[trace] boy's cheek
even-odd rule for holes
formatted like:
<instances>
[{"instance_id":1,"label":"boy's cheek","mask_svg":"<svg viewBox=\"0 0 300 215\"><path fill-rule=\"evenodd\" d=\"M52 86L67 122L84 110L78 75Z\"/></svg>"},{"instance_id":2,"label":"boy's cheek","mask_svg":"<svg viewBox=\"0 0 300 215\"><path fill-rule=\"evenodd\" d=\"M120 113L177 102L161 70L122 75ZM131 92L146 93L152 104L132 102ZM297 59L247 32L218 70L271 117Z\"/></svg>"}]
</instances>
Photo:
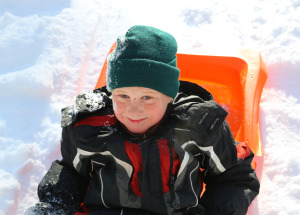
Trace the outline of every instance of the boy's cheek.
<instances>
[{"instance_id":1,"label":"boy's cheek","mask_svg":"<svg viewBox=\"0 0 300 215\"><path fill-rule=\"evenodd\" d=\"M123 104L117 101L113 101L113 109L115 114L119 114L122 110L123 109L125 108L123 106L125 105L121 105Z\"/></svg>"},{"instance_id":2,"label":"boy's cheek","mask_svg":"<svg viewBox=\"0 0 300 215\"><path fill-rule=\"evenodd\" d=\"M122 113L118 107L115 107L113 108L115 117L121 122L123 123L122 114Z\"/></svg>"},{"instance_id":3,"label":"boy's cheek","mask_svg":"<svg viewBox=\"0 0 300 215\"><path fill-rule=\"evenodd\" d=\"M117 119L121 122L123 123L122 115L121 115L119 110L118 109L114 109L114 114Z\"/></svg>"}]
</instances>

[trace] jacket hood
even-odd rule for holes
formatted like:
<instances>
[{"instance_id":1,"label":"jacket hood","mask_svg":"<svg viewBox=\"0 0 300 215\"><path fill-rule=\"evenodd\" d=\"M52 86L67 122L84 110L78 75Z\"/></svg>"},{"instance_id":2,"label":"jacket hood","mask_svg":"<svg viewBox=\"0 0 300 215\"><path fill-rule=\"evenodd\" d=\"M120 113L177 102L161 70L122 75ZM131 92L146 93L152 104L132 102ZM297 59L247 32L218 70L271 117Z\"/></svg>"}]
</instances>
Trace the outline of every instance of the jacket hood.
<instances>
[{"instance_id":1,"label":"jacket hood","mask_svg":"<svg viewBox=\"0 0 300 215\"><path fill-rule=\"evenodd\" d=\"M188 96L193 96L191 95L199 96L203 101L207 101L214 100L214 99L211 93L202 87L194 83L186 81L180 81L180 84L179 93L183 93L187 95Z\"/></svg>"}]
</instances>

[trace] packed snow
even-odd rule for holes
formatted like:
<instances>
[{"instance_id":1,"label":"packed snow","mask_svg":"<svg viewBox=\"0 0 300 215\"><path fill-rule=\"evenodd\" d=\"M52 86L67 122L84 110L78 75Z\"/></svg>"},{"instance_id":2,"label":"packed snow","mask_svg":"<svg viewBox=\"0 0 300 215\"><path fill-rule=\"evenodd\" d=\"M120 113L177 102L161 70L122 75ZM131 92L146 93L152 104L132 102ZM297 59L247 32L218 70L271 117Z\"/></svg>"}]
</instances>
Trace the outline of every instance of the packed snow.
<instances>
[{"instance_id":1,"label":"packed snow","mask_svg":"<svg viewBox=\"0 0 300 215\"><path fill-rule=\"evenodd\" d=\"M263 170L261 177L261 189L248 214L256 215L293 214L300 214L300 113L300 0L275 1L271 0L257 0L247 1L229 0L225 1L177 0L168 1L154 0L149 1L129 0L42 0L0 0L0 215L23 214L26 208L37 201L37 186L53 160L60 159L60 125L61 109L71 103L74 96L93 89L109 49L118 36L123 35L131 25L141 24L153 26L171 33L178 40L179 52L185 53L212 55L235 55L239 49L249 48L259 50L267 67L269 76L262 95L260 106L260 125L264 154Z\"/></svg>"}]
</instances>

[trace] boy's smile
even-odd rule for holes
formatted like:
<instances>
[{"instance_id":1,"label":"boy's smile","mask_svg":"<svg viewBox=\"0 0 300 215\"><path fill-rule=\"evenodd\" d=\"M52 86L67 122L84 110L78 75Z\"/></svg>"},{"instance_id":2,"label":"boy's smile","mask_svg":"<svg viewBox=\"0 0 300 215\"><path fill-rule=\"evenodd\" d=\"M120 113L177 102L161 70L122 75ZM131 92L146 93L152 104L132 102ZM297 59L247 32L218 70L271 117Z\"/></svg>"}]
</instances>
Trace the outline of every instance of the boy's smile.
<instances>
[{"instance_id":1,"label":"boy's smile","mask_svg":"<svg viewBox=\"0 0 300 215\"><path fill-rule=\"evenodd\" d=\"M172 98L155 90L147 88L141 87L126 87L122 88L117 88L112 91L112 95L113 107L115 115L120 122L124 124L129 131L135 133L144 133L152 126L159 122L165 114L167 106L171 102Z\"/></svg>"}]
</instances>

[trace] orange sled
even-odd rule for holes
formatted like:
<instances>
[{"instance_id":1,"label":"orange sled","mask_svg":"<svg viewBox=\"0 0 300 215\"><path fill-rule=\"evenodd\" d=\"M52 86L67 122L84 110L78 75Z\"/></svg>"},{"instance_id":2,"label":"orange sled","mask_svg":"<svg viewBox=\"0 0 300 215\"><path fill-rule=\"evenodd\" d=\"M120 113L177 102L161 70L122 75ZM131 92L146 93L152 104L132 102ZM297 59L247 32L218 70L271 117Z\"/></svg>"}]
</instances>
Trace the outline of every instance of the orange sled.
<instances>
[{"instance_id":1,"label":"orange sled","mask_svg":"<svg viewBox=\"0 0 300 215\"><path fill-rule=\"evenodd\" d=\"M192 55L186 54L177 54L177 63L180 70L180 80L188 81L196 83L211 92L215 100L229 113L227 119L234 137L237 142L246 142L250 147L256 156L253 163L254 168L259 166L262 167L262 158L263 153L260 139L259 120L259 105L262 91L267 78L267 70L259 52L254 50L241 50L238 57L218 56ZM105 62L95 88L105 86L107 62ZM112 52L115 48L116 44L114 44L109 52ZM257 158L259 155L261 158Z\"/></svg>"}]
</instances>

